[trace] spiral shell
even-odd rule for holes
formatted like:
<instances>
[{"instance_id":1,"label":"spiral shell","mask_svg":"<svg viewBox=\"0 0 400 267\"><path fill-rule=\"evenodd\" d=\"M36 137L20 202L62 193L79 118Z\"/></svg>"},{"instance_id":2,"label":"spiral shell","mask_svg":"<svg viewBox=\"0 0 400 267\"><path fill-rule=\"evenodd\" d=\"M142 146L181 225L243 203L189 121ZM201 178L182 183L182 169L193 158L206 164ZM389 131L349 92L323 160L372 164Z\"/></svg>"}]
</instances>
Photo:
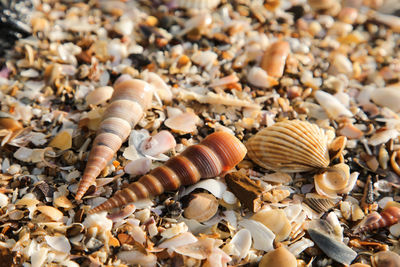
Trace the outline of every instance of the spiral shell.
<instances>
[{"instance_id":1,"label":"spiral shell","mask_svg":"<svg viewBox=\"0 0 400 267\"><path fill-rule=\"evenodd\" d=\"M365 224L358 229L357 228L357 232L363 232L370 231L376 229L390 226L399 222L400 218L400 208L396 206L390 206L386 208L379 214L375 213L370 214L366 217L364 222Z\"/></svg>"},{"instance_id":2,"label":"spiral shell","mask_svg":"<svg viewBox=\"0 0 400 267\"><path fill-rule=\"evenodd\" d=\"M131 130L143 116L144 110L150 107L153 93L153 87L143 81L124 76L121 76L116 82L114 86L115 90L113 94L109 105L105 111L97 134L92 146L83 176L80 182L76 196L77 200L81 199L87 190L94 182L96 178L105 167L127 138Z\"/></svg>"},{"instance_id":3,"label":"spiral shell","mask_svg":"<svg viewBox=\"0 0 400 267\"><path fill-rule=\"evenodd\" d=\"M262 167L276 171L291 172L302 172L326 168L329 164L329 157L327 139L323 130L316 125L308 122L297 120L279 122L258 132L256 135L250 138L246 145L248 149L248 156L256 163Z\"/></svg>"},{"instance_id":4,"label":"spiral shell","mask_svg":"<svg viewBox=\"0 0 400 267\"><path fill-rule=\"evenodd\" d=\"M170 159L163 165L153 170L148 174L143 176L136 182L132 183L126 188L115 193L113 197L90 211L92 213L110 209L116 207L148 197L160 194L167 190L176 190L182 185L188 185L196 183L202 178L211 178L222 174L236 166L242 160L246 154L246 148L237 138L230 134L225 132L217 132L208 136L199 144L191 146L184 150L181 154Z\"/></svg>"}]
</instances>

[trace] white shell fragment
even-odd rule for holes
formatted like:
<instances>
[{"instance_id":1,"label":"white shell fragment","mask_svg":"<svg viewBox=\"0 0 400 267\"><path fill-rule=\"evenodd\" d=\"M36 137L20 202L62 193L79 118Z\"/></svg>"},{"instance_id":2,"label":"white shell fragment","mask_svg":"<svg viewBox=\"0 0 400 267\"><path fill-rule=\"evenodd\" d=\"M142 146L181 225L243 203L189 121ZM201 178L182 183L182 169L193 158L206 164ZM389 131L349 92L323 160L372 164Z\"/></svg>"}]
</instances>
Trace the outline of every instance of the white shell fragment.
<instances>
[{"instance_id":1,"label":"white shell fragment","mask_svg":"<svg viewBox=\"0 0 400 267\"><path fill-rule=\"evenodd\" d=\"M64 236L45 236L45 239L48 245L54 249L58 251L63 252L69 254L71 249L71 246L68 239Z\"/></svg>"},{"instance_id":2,"label":"white shell fragment","mask_svg":"<svg viewBox=\"0 0 400 267\"><path fill-rule=\"evenodd\" d=\"M157 257L153 254L149 253L147 255L137 250L132 250L134 251L122 251L117 254L117 257L124 262L134 265L139 265L145 267L151 267L156 266Z\"/></svg>"},{"instance_id":3,"label":"white shell fragment","mask_svg":"<svg viewBox=\"0 0 400 267\"><path fill-rule=\"evenodd\" d=\"M265 88L269 88L275 84L276 82L276 80L274 78L270 77L266 71L259 67L252 67L248 73L247 78L250 83L258 87Z\"/></svg>"},{"instance_id":4,"label":"white shell fragment","mask_svg":"<svg viewBox=\"0 0 400 267\"><path fill-rule=\"evenodd\" d=\"M275 238L275 234L263 224L257 221L248 219L245 219L241 221L240 220L239 225L246 229L250 231L253 241L253 248L260 250L266 251L267 252L273 249L273 243Z\"/></svg>"},{"instance_id":5,"label":"white shell fragment","mask_svg":"<svg viewBox=\"0 0 400 267\"><path fill-rule=\"evenodd\" d=\"M231 244L233 244L235 249L235 253L232 255L238 256L239 259L245 258L250 249L252 243L250 230L245 229L241 229L234 235L230 243Z\"/></svg>"},{"instance_id":6,"label":"white shell fragment","mask_svg":"<svg viewBox=\"0 0 400 267\"><path fill-rule=\"evenodd\" d=\"M167 119L164 123L167 127L177 132L184 133L190 133L195 131L197 127L196 126L196 125L199 121L200 120L198 116L191 112L186 112L181 114Z\"/></svg>"},{"instance_id":7,"label":"white shell fragment","mask_svg":"<svg viewBox=\"0 0 400 267\"><path fill-rule=\"evenodd\" d=\"M324 109L330 118L335 119L337 119L343 116L346 117L353 117L353 115L337 98L330 94L319 90L315 93L315 98L317 101Z\"/></svg>"},{"instance_id":8,"label":"white shell fragment","mask_svg":"<svg viewBox=\"0 0 400 267\"><path fill-rule=\"evenodd\" d=\"M159 245L157 246L160 248L167 248L172 249L184 246L197 242L198 240L192 233L188 232L184 232L171 238L167 240L166 240Z\"/></svg>"}]
</instances>

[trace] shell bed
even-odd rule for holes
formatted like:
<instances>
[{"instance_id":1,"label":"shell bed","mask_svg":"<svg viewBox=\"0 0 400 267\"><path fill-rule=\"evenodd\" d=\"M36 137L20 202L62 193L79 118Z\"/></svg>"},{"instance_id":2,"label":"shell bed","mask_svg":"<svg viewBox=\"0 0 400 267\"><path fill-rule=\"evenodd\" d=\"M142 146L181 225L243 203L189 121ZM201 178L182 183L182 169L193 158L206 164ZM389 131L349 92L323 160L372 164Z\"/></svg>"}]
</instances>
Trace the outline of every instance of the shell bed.
<instances>
[{"instance_id":1,"label":"shell bed","mask_svg":"<svg viewBox=\"0 0 400 267\"><path fill-rule=\"evenodd\" d=\"M400 3L394 0L163 0L21 1L5 0L0 5L0 62L0 266L216 266L294 267L299 266L398 266L400 259L400 193L400 118Z\"/></svg>"}]
</instances>

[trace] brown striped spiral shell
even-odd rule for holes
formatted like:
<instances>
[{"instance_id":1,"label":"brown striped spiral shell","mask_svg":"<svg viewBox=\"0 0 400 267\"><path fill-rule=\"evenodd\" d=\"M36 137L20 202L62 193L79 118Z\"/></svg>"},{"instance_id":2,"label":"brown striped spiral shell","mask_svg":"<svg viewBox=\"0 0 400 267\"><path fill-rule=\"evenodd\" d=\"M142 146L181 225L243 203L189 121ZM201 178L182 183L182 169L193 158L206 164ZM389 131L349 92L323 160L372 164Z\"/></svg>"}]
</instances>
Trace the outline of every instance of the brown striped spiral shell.
<instances>
[{"instance_id":1,"label":"brown striped spiral shell","mask_svg":"<svg viewBox=\"0 0 400 267\"><path fill-rule=\"evenodd\" d=\"M357 230L357 232L365 232L380 228L387 227L388 227L399 222L400 218L400 208L395 206L391 206L386 208L379 214L375 213L376 214L371 214L366 218L365 225L364 225Z\"/></svg>"},{"instance_id":2,"label":"brown striped spiral shell","mask_svg":"<svg viewBox=\"0 0 400 267\"><path fill-rule=\"evenodd\" d=\"M79 184L78 190L75 199L80 200L87 190L94 182L96 178L115 154L129 135L131 130L143 116L145 110L150 107L153 93L153 89L151 85L143 81L135 79L125 76L121 76L114 85L115 89L109 104L105 112L95 139L92 146L83 176Z\"/></svg>"},{"instance_id":3,"label":"brown striped spiral shell","mask_svg":"<svg viewBox=\"0 0 400 267\"><path fill-rule=\"evenodd\" d=\"M113 197L90 211L90 213L94 213L116 207L148 197L160 194L167 190L176 190L182 185L188 185L196 183L202 178L211 178L222 174L236 166L244 157L247 151L245 147L237 138L230 134L225 132L217 132L208 136L200 143L186 148L181 154L170 159L163 165L153 170L148 174L143 176L136 182L132 183L126 188L115 193Z\"/></svg>"}]
</instances>

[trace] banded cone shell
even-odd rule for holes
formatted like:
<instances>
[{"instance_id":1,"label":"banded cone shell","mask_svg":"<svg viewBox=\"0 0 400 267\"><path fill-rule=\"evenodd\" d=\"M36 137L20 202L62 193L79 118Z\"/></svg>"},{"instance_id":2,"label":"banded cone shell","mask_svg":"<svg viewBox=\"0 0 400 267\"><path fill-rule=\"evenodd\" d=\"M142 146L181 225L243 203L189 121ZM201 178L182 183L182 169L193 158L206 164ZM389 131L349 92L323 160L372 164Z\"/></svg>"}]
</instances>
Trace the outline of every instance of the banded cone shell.
<instances>
[{"instance_id":1,"label":"banded cone shell","mask_svg":"<svg viewBox=\"0 0 400 267\"><path fill-rule=\"evenodd\" d=\"M377 213L373 214L370 214L365 220L365 224L356 231L357 232L364 232L369 231L380 228L387 227L388 227L399 222L400 218L400 208L395 206L391 206L386 208L379 214L381 216L377 216L376 217Z\"/></svg>"},{"instance_id":2,"label":"banded cone shell","mask_svg":"<svg viewBox=\"0 0 400 267\"><path fill-rule=\"evenodd\" d=\"M197 145L193 145L185 149L181 154L170 159L163 165L153 170L148 174L143 176L136 182L132 183L126 188L115 193L113 197L90 211L90 214L120 206L148 197L158 195L167 190L175 190L184 185L188 185L196 183L202 178L208 178L215 177L224 173L236 166L243 159L247 152L246 148L237 138L230 134L225 132L215 132L207 137Z\"/></svg>"},{"instance_id":3,"label":"banded cone shell","mask_svg":"<svg viewBox=\"0 0 400 267\"><path fill-rule=\"evenodd\" d=\"M256 163L262 167L268 169L285 172L304 172L322 168L326 168L329 164L329 157L327 139L323 130L316 125L308 122L297 120L279 122L262 130L248 140L246 145L248 149L248 156Z\"/></svg>"},{"instance_id":4,"label":"banded cone shell","mask_svg":"<svg viewBox=\"0 0 400 267\"><path fill-rule=\"evenodd\" d=\"M131 130L143 116L144 110L148 109L151 105L153 91L153 87L146 82L128 77L124 77L117 80L114 86L115 88L110 103L105 111L98 131L90 152L87 164L80 182L75 199L80 200L87 190L94 182L96 178L115 154L129 135Z\"/></svg>"}]
</instances>

